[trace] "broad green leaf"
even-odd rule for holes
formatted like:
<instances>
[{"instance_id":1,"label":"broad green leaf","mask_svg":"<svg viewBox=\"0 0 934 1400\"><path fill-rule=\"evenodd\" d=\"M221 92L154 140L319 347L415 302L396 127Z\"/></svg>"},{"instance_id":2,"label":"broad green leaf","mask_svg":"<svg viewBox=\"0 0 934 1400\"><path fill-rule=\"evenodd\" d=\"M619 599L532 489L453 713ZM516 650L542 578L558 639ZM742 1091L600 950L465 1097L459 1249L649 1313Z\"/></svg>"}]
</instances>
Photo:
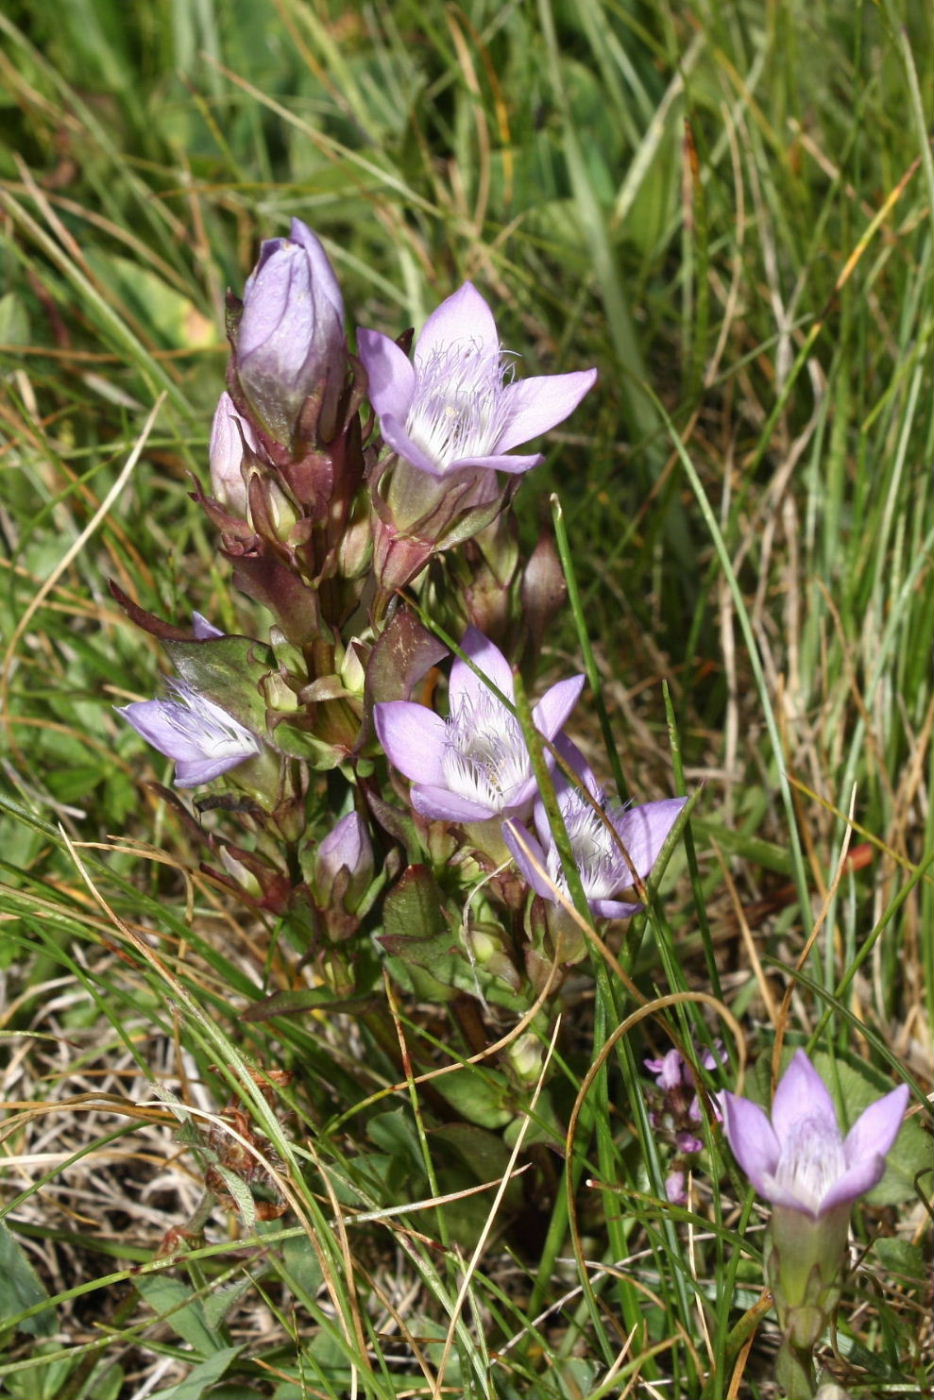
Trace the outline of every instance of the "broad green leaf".
<instances>
[{"instance_id":1,"label":"broad green leaf","mask_svg":"<svg viewBox=\"0 0 934 1400\"><path fill-rule=\"evenodd\" d=\"M221 1378L242 1350L239 1346L230 1346L218 1351L207 1359L194 1367L184 1381L167 1389L155 1393L150 1400L207 1400L210 1395L210 1387Z\"/></svg>"},{"instance_id":2,"label":"broad green leaf","mask_svg":"<svg viewBox=\"0 0 934 1400\"><path fill-rule=\"evenodd\" d=\"M142 1275L135 1280L136 1289L145 1301L193 1350L200 1357L210 1356L223 1348L223 1341L206 1317L202 1302L194 1296L191 1287L179 1279L161 1273Z\"/></svg>"},{"instance_id":3,"label":"broad green leaf","mask_svg":"<svg viewBox=\"0 0 934 1400\"><path fill-rule=\"evenodd\" d=\"M44 1301L49 1296L33 1266L12 1232L4 1221L0 1220L0 1332L8 1320ZM18 1324L18 1330L37 1336L49 1336L57 1330L56 1314L53 1306Z\"/></svg>"}]
</instances>

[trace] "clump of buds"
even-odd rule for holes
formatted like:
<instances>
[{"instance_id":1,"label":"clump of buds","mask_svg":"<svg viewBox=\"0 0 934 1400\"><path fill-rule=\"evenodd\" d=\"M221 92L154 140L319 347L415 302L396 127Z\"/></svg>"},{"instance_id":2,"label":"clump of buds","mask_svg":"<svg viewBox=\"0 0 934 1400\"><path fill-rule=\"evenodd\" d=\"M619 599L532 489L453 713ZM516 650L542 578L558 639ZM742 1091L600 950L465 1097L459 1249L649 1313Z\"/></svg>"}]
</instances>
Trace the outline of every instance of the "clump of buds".
<instances>
[{"instance_id":1,"label":"clump of buds","mask_svg":"<svg viewBox=\"0 0 934 1400\"><path fill-rule=\"evenodd\" d=\"M672 1203L684 1206L687 1202L687 1174L705 1144L699 1131L704 1121L698 1091L696 1070L678 1049L672 1048L662 1057L645 1059L644 1065L655 1077L656 1090L653 1095L653 1106L650 1112L650 1121L660 1140L674 1149L676 1155L666 1180L666 1195ZM699 1052L699 1063L705 1070L714 1071L726 1062L727 1057L721 1043L717 1042L714 1049L705 1046ZM713 1104L713 1111L719 1121L720 1111Z\"/></svg>"}]
</instances>

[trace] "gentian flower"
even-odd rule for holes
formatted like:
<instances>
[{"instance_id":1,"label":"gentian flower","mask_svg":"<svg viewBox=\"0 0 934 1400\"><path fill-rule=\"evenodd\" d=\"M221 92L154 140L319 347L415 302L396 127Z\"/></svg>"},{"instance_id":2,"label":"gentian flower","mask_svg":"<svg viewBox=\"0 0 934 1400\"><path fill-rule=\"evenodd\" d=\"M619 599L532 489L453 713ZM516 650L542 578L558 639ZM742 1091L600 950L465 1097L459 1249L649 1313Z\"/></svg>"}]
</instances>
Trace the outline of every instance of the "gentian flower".
<instances>
[{"instance_id":1,"label":"gentian flower","mask_svg":"<svg viewBox=\"0 0 934 1400\"><path fill-rule=\"evenodd\" d=\"M721 1098L725 1131L736 1159L757 1191L774 1206L766 1249L766 1271L785 1336L780 1362L781 1373L794 1377L795 1393L808 1394L809 1351L820 1337L839 1298L838 1276L845 1252L849 1217L853 1202L881 1181L887 1156L899 1132L908 1099L908 1086L902 1085L867 1107L844 1138L830 1091L804 1051L796 1051L776 1090L770 1118L758 1104L725 1091Z\"/></svg>"},{"instance_id":2,"label":"gentian flower","mask_svg":"<svg viewBox=\"0 0 934 1400\"><path fill-rule=\"evenodd\" d=\"M608 806L594 775L576 748L565 741L561 747L580 777L582 785L596 801L598 811L560 774L556 783L558 802L588 904L596 915L610 919L627 917L642 910L642 904L618 900L618 895L648 877L687 798L666 799L628 808ZM535 892L552 903L560 903L560 893L567 897L567 883L543 803L537 802L534 814L538 840L520 822L506 821L502 834L523 876Z\"/></svg>"},{"instance_id":3,"label":"gentian flower","mask_svg":"<svg viewBox=\"0 0 934 1400\"><path fill-rule=\"evenodd\" d=\"M132 703L117 710L149 743L176 763L175 784L180 787L190 787L209 782L243 762L260 754L262 747L258 738L218 705L184 682L173 681L174 697Z\"/></svg>"},{"instance_id":4,"label":"gentian flower","mask_svg":"<svg viewBox=\"0 0 934 1400\"><path fill-rule=\"evenodd\" d=\"M752 1101L725 1091L722 1097L726 1134L737 1160L760 1195L773 1204L804 1214L815 1220L851 1203L874 1187L884 1174L886 1156L897 1136L908 1100L908 1088L903 1084L867 1108L844 1139L841 1133L833 1100L823 1080L803 1050L797 1050L776 1090L770 1121L764 1110Z\"/></svg>"},{"instance_id":5,"label":"gentian flower","mask_svg":"<svg viewBox=\"0 0 934 1400\"><path fill-rule=\"evenodd\" d=\"M398 456L431 477L443 478L466 467L486 468L515 474L525 472L542 461L541 454L509 455L511 449L551 429L573 411L596 379L596 369L511 381L513 359L503 351L489 305L469 281L439 306L425 322L411 361L393 340L373 330L358 331L359 354L369 376L369 397L378 415L384 439Z\"/></svg>"},{"instance_id":6,"label":"gentian flower","mask_svg":"<svg viewBox=\"0 0 934 1400\"><path fill-rule=\"evenodd\" d=\"M321 242L301 220L292 219L290 237L267 240L262 245L258 262L244 289L243 310L236 337L235 362L241 388L262 425L275 441L288 444L299 412L307 396L324 385L336 359L342 361L344 345L344 308L340 287Z\"/></svg>"},{"instance_id":7,"label":"gentian flower","mask_svg":"<svg viewBox=\"0 0 934 1400\"><path fill-rule=\"evenodd\" d=\"M405 701L385 702L375 705L375 722L380 741L391 762L412 782L411 799L416 811L433 820L478 822L524 811L532 801L536 787L526 742L517 719L507 710L481 677L489 679L512 703L515 694L513 674L504 654L475 628L469 628L462 643L462 650L479 667L480 677L460 658L454 658L449 679L449 717L445 720L423 705ZM563 726L581 693L585 677L580 674L552 685L533 710L534 725L546 738L553 739Z\"/></svg>"}]
</instances>

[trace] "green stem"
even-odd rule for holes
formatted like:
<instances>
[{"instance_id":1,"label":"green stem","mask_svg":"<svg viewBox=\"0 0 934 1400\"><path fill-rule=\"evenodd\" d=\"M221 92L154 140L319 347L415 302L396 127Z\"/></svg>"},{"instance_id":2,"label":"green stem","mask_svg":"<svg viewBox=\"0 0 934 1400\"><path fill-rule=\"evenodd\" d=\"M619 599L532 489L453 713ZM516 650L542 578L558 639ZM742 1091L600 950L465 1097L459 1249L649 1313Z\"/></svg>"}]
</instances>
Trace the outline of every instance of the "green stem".
<instances>
[{"instance_id":1,"label":"green stem","mask_svg":"<svg viewBox=\"0 0 934 1400\"><path fill-rule=\"evenodd\" d=\"M810 1349L800 1349L795 1347L787 1337L782 1343L776 1359L776 1379L787 1400L812 1400L816 1393L816 1386L812 1354Z\"/></svg>"}]
</instances>

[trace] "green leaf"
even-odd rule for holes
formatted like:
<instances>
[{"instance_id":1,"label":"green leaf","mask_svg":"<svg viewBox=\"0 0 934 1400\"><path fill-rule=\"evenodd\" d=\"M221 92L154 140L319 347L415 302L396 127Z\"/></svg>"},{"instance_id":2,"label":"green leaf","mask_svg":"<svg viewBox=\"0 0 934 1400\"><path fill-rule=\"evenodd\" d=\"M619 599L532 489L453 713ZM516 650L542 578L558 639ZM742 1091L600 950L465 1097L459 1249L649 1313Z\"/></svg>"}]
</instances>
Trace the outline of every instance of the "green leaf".
<instances>
[{"instance_id":1,"label":"green leaf","mask_svg":"<svg viewBox=\"0 0 934 1400\"><path fill-rule=\"evenodd\" d=\"M8 1319L48 1299L48 1294L32 1265L13 1234L4 1222L0 1219L0 1330ZM18 1324L18 1330L37 1336L48 1336L57 1330L55 1309L50 1307Z\"/></svg>"},{"instance_id":2,"label":"green leaf","mask_svg":"<svg viewBox=\"0 0 934 1400\"><path fill-rule=\"evenodd\" d=\"M462 1069L434 1080L435 1090L468 1122L489 1129L503 1128L515 1115L512 1087L503 1075L489 1070L481 1071L472 1066L467 1066Z\"/></svg>"},{"instance_id":3,"label":"green leaf","mask_svg":"<svg viewBox=\"0 0 934 1400\"><path fill-rule=\"evenodd\" d=\"M240 1015L245 1022L262 1022L277 1016L294 1014L315 1009L324 1009L334 1012L362 1014L374 1007L377 1001L371 996L339 997L326 987L318 987L284 991L273 994L243 1011Z\"/></svg>"},{"instance_id":4,"label":"green leaf","mask_svg":"<svg viewBox=\"0 0 934 1400\"><path fill-rule=\"evenodd\" d=\"M207 1400L209 1387L219 1380L239 1354L242 1348L233 1346L224 1348L194 1367L184 1381L168 1389L159 1391L152 1396L150 1400Z\"/></svg>"},{"instance_id":5,"label":"green leaf","mask_svg":"<svg viewBox=\"0 0 934 1400\"><path fill-rule=\"evenodd\" d=\"M30 343L30 331L28 315L22 299L14 292L8 292L0 298L0 345L23 345Z\"/></svg>"},{"instance_id":6,"label":"green leaf","mask_svg":"<svg viewBox=\"0 0 934 1400\"><path fill-rule=\"evenodd\" d=\"M431 1129L431 1141L438 1139L450 1145L478 1182L494 1181L505 1174L510 1154L499 1135L472 1123L450 1123Z\"/></svg>"},{"instance_id":7,"label":"green leaf","mask_svg":"<svg viewBox=\"0 0 934 1400\"><path fill-rule=\"evenodd\" d=\"M390 953L400 956L436 972L450 959L452 947L457 941L447 931L438 886L430 870L425 865L411 865L404 872L386 899L384 907L384 932L380 940Z\"/></svg>"},{"instance_id":8,"label":"green leaf","mask_svg":"<svg viewBox=\"0 0 934 1400\"><path fill-rule=\"evenodd\" d=\"M417 1178L423 1178L424 1166L419 1143L410 1115L405 1109L400 1108L376 1115L367 1126L367 1136L394 1160L404 1162L410 1173L414 1171Z\"/></svg>"},{"instance_id":9,"label":"green leaf","mask_svg":"<svg viewBox=\"0 0 934 1400\"><path fill-rule=\"evenodd\" d=\"M218 344L218 325L198 309L189 298L170 286L153 272L136 261L92 249L87 256L102 285L108 286L115 300L118 296L146 333L165 347L182 349L207 348Z\"/></svg>"},{"instance_id":10,"label":"green leaf","mask_svg":"<svg viewBox=\"0 0 934 1400\"><path fill-rule=\"evenodd\" d=\"M930 1273L930 1262L924 1251L917 1245L901 1238L880 1236L873 1244L873 1252L889 1274L917 1284L919 1288L927 1286Z\"/></svg>"},{"instance_id":11,"label":"green leaf","mask_svg":"<svg viewBox=\"0 0 934 1400\"><path fill-rule=\"evenodd\" d=\"M224 1342L208 1321L201 1301L194 1297L191 1287L179 1279L162 1274L150 1274L138 1277L135 1281L136 1289L144 1300L193 1350L200 1357L210 1356L224 1348Z\"/></svg>"},{"instance_id":12,"label":"green leaf","mask_svg":"<svg viewBox=\"0 0 934 1400\"><path fill-rule=\"evenodd\" d=\"M261 734L266 732L266 706L259 684L274 666L271 650L262 643L244 636L226 636L206 641L166 640L165 646L180 677L197 691L214 701L247 728Z\"/></svg>"},{"instance_id":13,"label":"green leaf","mask_svg":"<svg viewBox=\"0 0 934 1400\"><path fill-rule=\"evenodd\" d=\"M231 1284L220 1288L215 1288L202 1302L204 1318L208 1328L214 1331L222 1326L227 1316L237 1303L254 1285L254 1281L248 1272L242 1277Z\"/></svg>"},{"instance_id":14,"label":"green leaf","mask_svg":"<svg viewBox=\"0 0 934 1400\"><path fill-rule=\"evenodd\" d=\"M293 1292L297 1292L300 1300L308 1303L314 1299L323 1281L323 1272L319 1256L308 1238L304 1236L296 1236L286 1240L282 1247L282 1263L286 1276L286 1281ZM356 1198L352 1204L359 1203Z\"/></svg>"}]
</instances>

